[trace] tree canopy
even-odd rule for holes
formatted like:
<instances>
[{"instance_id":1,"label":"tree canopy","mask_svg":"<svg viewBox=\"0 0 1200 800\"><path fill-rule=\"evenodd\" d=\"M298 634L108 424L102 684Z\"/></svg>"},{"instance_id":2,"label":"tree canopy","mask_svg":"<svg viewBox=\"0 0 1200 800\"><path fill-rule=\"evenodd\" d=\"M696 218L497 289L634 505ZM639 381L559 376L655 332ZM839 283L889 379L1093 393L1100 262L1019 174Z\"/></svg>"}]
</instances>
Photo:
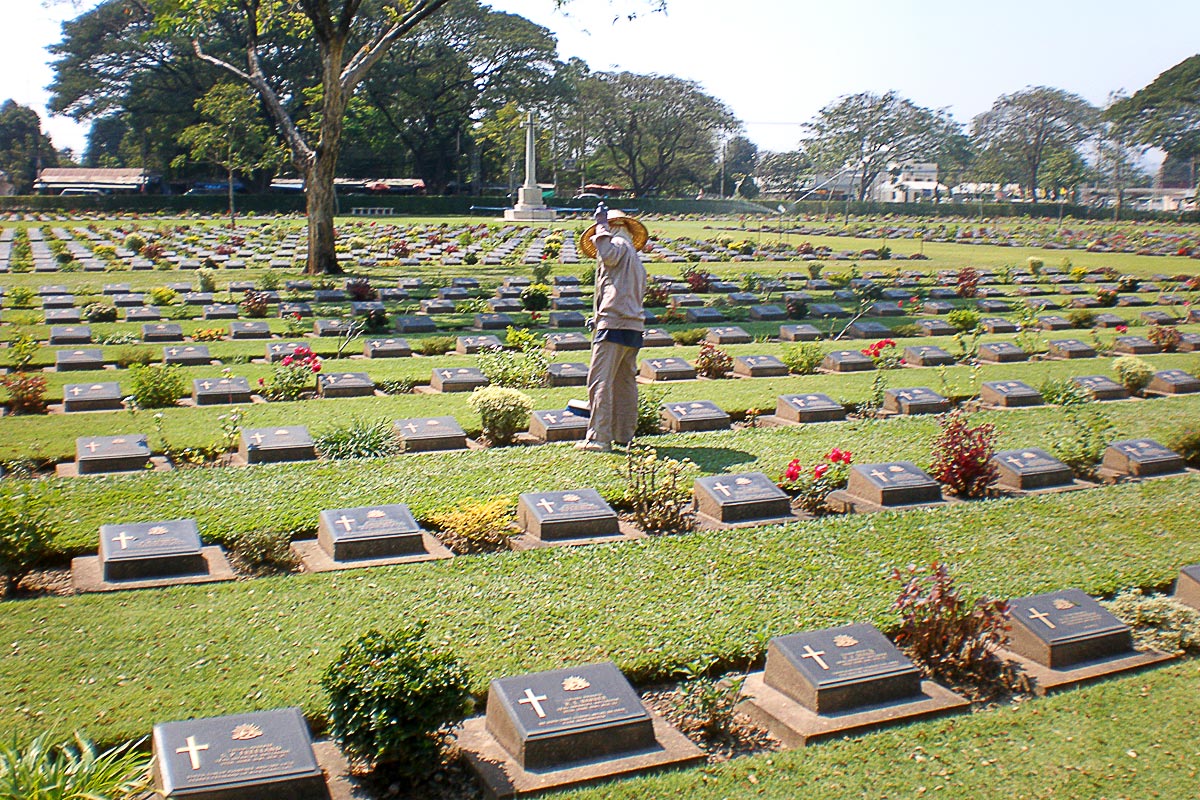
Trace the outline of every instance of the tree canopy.
<instances>
[{"instance_id":1,"label":"tree canopy","mask_svg":"<svg viewBox=\"0 0 1200 800\"><path fill-rule=\"evenodd\" d=\"M58 156L49 137L42 132L40 116L33 109L18 104L10 99L0 105L0 170L5 171L17 194L29 193L40 168L58 166Z\"/></svg>"}]
</instances>

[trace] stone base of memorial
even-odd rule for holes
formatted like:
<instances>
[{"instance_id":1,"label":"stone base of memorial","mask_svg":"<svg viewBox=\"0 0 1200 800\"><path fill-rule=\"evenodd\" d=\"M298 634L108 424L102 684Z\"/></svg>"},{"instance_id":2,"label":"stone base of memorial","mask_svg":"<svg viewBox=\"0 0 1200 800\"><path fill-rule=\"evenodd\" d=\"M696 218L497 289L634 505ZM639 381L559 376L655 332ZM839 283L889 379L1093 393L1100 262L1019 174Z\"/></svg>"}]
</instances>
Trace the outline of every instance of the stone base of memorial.
<instances>
[{"instance_id":1,"label":"stone base of memorial","mask_svg":"<svg viewBox=\"0 0 1200 800\"><path fill-rule=\"evenodd\" d=\"M705 757L701 750L662 718L645 708L633 688L612 663L601 663L491 681L486 716L466 720L456 741L490 798L505 798L538 793L664 769L684 767L702 763Z\"/></svg>"},{"instance_id":2,"label":"stone base of memorial","mask_svg":"<svg viewBox=\"0 0 1200 800\"><path fill-rule=\"evenodd\" d=\"M740 473L699 478L694 482L693 501L696 512L696 527L707 530L757 526L794 521L797 517L792 512L790 497L763 473Z\"/></svg>"},{"instance_id":3,"label":"stone base of memorial","mask_svg":"<svg viewBox=\"0 0 1200 800\"><path fill-rule=\"evenodd\" d=\"M144 523L101 525L99 555L73 558L71 565L72 586L79 592L99 592L234 580L235 575L221 548L217 546L203 546L194 520L186 519Z\"/></svg>"},{"instance_id":4,"label":"stone base of memorial","mask_svg":"<svg viewBox=\"0 0 1200 800\"><path fill-rule=\"evenodd\" d=\"M324 572L348 569L424 562L451 558L453 554L433 535L420 528L404 504L347 509L325 510L320 513L317 539L296 541L291 546L309 572Z\"/></svg>"},{"instance_id":5,"label":"stone base of memorial","mask_svg":"<svg viewBox=\"0 0 1200 800\"><path fill-rule=\"evenodd\" d=\"M859 624L780 637L771 640L764 671L748 675L741 691L746 698L737 708L789 747L799 747L823 739L849 735L888 725L966 710L970 702L934 682L921 680L918 670L885 636L871 625Z\"/></svg>"},{"instance_id":6,"label":"stone base of memorial","mask_svg":"<svg viewBox=\"0 0 1200 800\"><path fill-rule=\"evenodd\" d=\"M1200 611L1200 564L1183 567L1176 582L1173 596L1175 600Z\"/></svg>"},{"instance_id":7,"label":"stone base of memorial","mask_svg":"<svg viewBox=\"0 0 1200 800\"><path fill-rule=\"evenodd\" d=\"M316 458L314 443L306 427L302 426L294 426L285 428L243 429L241 434L238 455L245 464L274 463L311 460Z\"/></svg>"},{"instance_id":8,"label":"stone base of memorial","mask_svg":"<svg viewBox=\"0 0 1200 800\"><path fill-rule=\"evenodd\" d=\"M900 509L926 506L945 502L940 485L912 462L887 462L889 463L855 465L851 468L846 489L832 492L826 502L834 511L867 513L891 509Z\"/></svg>"},{"instance_id":9,"label":"stone base of memorial","mask_svg":"<svg viewBox=\"0 0 1200 800\"><path fill-rule=\"evenodd\" d=\"M1133 479L1180 474L1187 470L1186 463L1179 454L1152 440L1146 439L1116 441L1105 450L1098 473L1101 478L1110 481Z\"/></svg>"},{"instance_id":10,"label":"stone base of memorial","mask_svg":"<svg viewBox=\"0 0 1200 800\"><path fill-rule=\"evenodd\" d=\"M846 416L846 409L827 395L819 393L803 394L783 395L778 397L775 415L760 418L760 422L768 425L775 424L801 424L844 420Z\"/></svg>"},{"instance_id":11,"label":"stone base of memorial","mask_svg":"<svg viewBox=\"0 0 1200 800\"><path fill-rule=\"evenodd\" d=\"M307 725L299 708L286 708L235 715L156 724L153 729L153 785L164 800L261 800L270 796L282 800L329 800L330 792L314 751Z\"/></svg>"},{"instance_id":12,"label":"stone base of memorial","mask_svg":"<svg viewBox=\"0 0 1200 800\"><path fill-rule=\"evenodd\" d=\"M1043 695L1114 675L1138 670L1170 660L1175 657L1155 650L1134 651L1131 630L1084 592L1075 588L1039 595L1014 599L1009 602L1010 624L1006 647L997 650L998 657L1014 661L1032 680L1037 694Z\"/></svg>"}]
</instances>

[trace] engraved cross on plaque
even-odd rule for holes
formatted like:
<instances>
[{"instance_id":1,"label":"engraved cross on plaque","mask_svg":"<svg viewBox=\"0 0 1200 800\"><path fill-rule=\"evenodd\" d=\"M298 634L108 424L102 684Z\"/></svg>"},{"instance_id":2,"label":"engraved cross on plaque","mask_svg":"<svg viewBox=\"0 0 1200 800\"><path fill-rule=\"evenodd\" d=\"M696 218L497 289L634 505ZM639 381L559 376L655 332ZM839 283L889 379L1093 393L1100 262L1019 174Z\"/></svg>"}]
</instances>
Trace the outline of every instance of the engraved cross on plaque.
<instances>
[{"instance_id":1,"label":"engraved cross on plaque","mask_svg":"<svg viewBox=\"0 0 1200 800\"><path fill-rule=\"evenodd\" d=\"M889 482L886 474L878 470L874 470L869 474L882 482Z\"/></svg>"},{"instance_id":2,"label":"engraved cross on plaque","mask_svg":"<svg viewBox=\"0 0 1200 800\"><path fill-rule=\"evenodd\" d=\"M543 415L545 420L552 424L557 424L558 420L557 416L549 413Z\"/></svg>"},{"instance_id":3,"label":"engraved cross on plaque","mask_svg":"<svg viewBox=\"0 0 1200 800\"><path fill-rule=\"evenodd\" d=\"M119 542L122 550L127 549L127 543L130 541L136 541L138 537L130 536L126 532L122 531L119 536L113 537L112 541Z\"/></svg>"},{"instance_id":4,"label":"engraved cross on plaque","mask_svg":"<svg viewBox=\"0 0 1200 800\"><path fill-rule=\"evenodd\" d=\"M342 517L334 522L343 526L345 531L348 532L350 531L354 521L343 514Z\"/></svg>"},{"instance_id":5,"label":"engraved cross on plaque","mask_svg":"<svg viewBox=\"0 0 1200 800\"><path fill-rule=\"evenodd\" d=\"M261 445L265 437L261 433L257 433L248 438L253 439L257 445Z\"/></svg>"},{"instance_id":6,"label":"engraved cross on plaque","mask_svg":"<svg viewBox=\"0 0 1200 800\"><path fill-rule=\"evenodd\" d=\"M200 385L204 390L207 390L211 388L212 384L211 382L206 380L207 381L203 381Z\"/></svg>"},{"instance_id":7,"label":"engraved cross on plaque","mask_svg":"<svg viewBox=\"0 0 1200 800\"><path fill-rule=\"evenodd\" d=\"M546 498L542 498L536 505L543 508L549 514L554 512L554 504Z\"/></svg>"},{"instance_id":8,"label":"engraved cross on plaque","mask_svg":"<svg viewBox=\"0 0 1200 800\"><path fill-rule=\"evenodd\" d=\"M1045 613L1041 612L1034 608L1030 608L1029 620L1039 620L1049 628L1054 630L1057 626L1049 620L1049 616Z\"/></svg>"},{"instance_id":9,"label":"engraved cross on plaque","mask_svg":"<svg viewBox=\"0 0 1200 800\"><path fill-rule=\"evenodd\" d=\"M411 432L415 434L420 428L414 423L410 423L403 427Z\"/></svg>"},{"instance_id":10,"label":"engraved cross on plaque","mask_svg":"<svg viewBox=\"0 0 1200 800\"><path fill-rule=\"evenodd\" d=\"M539 719L547 716L540 702L547 700L547 696L541 695L535 695L532 689L526 688L524 697L518 701L521 704L529 705L533 710Z\"/></svg>"},{"instance_id":11,"label":"engraved cross on plaque","mask_svg":"<svg viewBox=\"0 0 1200 800\"><path fill-rule=\"evenodd\" d=\"M189 756L192 770L200 770L200 765L199 752L209 750L209 744L197 744L193 735L186 738L186 746L179 748L174 752L181 754L187 753Z\"/></svg>"},{"instance_id":12,"label":"engraved cross on plaque","mask_svg":"<svg viewBox=\"0 0 1200 800\"><path fill-rule=\"evenodd\" d=\"M716 491L719 491L727 497L731 497L731 493L728 486L720 482L714 483L712 488Z\"/></svg>"},{"instance_id":13,"label":"engraved cross on plaque","mask_svg":"<svg viewBox=\"0 0 1200 800\"><path fill-rule=\"evenodd\" d=\"M94 441L88 443L85 447L92 453L93 453L101 446Z\"/></svg>"},{"instance_id":14,"label":"engraved cross on plaque","mask_svg":"<svg viewBox=\"0 0 1200 800\"><path fill-rule=\"evenodd\" d=\"M826 662L820 657L825 655L825 651L819 651L813 650L811 646L806 644L804 650L806 651L800 656L803 658L811 658L819 666L824 670L828 670L829 668Z\"/></svg>"},{"instance_id":15,"label":"engraved cross on plaque","mask_svg":"<svg viewBox=\"0 0 1200 800\"><path fill-rule=\"evenodd\" d=\"M82 389L78 387L73 387L70 392L73 396L77 396L82 393Z\"/></svg>"}]
</instances>

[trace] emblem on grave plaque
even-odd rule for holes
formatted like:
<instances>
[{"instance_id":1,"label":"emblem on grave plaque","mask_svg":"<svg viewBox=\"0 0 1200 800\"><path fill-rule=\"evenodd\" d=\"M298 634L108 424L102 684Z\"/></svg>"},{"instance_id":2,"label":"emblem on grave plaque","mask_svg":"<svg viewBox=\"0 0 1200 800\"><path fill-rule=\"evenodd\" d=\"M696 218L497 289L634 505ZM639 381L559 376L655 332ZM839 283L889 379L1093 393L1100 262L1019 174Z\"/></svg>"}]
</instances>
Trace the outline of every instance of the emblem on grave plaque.
<instances>
[{"instance_id":1,"label":"emblem on grave plaque","mask_svg":"<svg viewBox=\"0 0 1200 800\"><path fill-rule=\"evenodd\" d=\"M853 647L859 644L858 640L851 636L847 635L839 635L834 638L834 643L836 647L843 648Z\"/></svg>"},{"instance_id":2,"label":"emblem on grave plaque","mask_svg":"<svg viewBox=\"0 0 1200 800\"><path fill-rule=\"evenodd\" d=\"M387 517L386 513L377 509L375 509L368 512L367 515L367 519L379 519Z\"/></svg>"},{"instance_id":3,"label":"emblem on grave plaque","mask_svg":"<svg viewBox=\"0 0 1200 800\"><path fill-rule=\"evenodd\" d=\"M252 724L243 724L234 728L231 734L231 739L235 741L246 741L255 739L264 735L263 730L257 726Z\"/></svg>"},{"instance_id":4,"label":"emblem on grave plaque","mask_svg":"<svg viewBox=\"0 0 1200 800\"><path fill-rule=\"evenodd\" d=\"M1076 604L1064 598L1058 598L1053 603L1054 607L1059 610L1069 610L1076 607Z\"/></svg>"},{"instance_id":5,"label":"emblem on grave plaque","mask_svg":"<svg viewBox=\"0 0 1200 800\"><path fill-rule=\"evenodd\" d=\"M590 682L579 676L570 676L563 680L562 685L562 690L570 692L581 691L591 687Z\"/></svg>"},{"instance_id":6,"label":"emblem on grave plaque","mask_svg":"<svg viewBox=\"0 0 1200 800\"><path fill-rule=\"evenodd\" d=\"M280 436L285 436L289 434L289 431L286 429L279 429L275 431L275 435Z\"/></svg>"},{"instance_id":7,"label":"emblem on grave plaque","mask_svg":"<svg viewBox=\"0 0 1200 800\"><path fill-rule=\"evenodd\" d=\"M735 484L742 486L748 485L752 483L750 479L742 477L744 478L739 478L735 480Z\"/></svg>"},{"instance_id":8,"label":"emblem on grave plaque","mask_svg":"<svg viewBox=\"0 0 1200 800\"><path fill-rule=\"evenodd\" d=\"M161 535L168 533L168 528L161 526L154 526L147 531L148 535L156 536Z\"/></svg>"},{"instance_id":9,"label":"emblem on grave plaque","mask_svg":"<svg viewBox=\"0 0 1200 800\"><path fill-rule=\"evenodd\" d=\"M580 500L580 496L573 494L568 494L563 496L563 500L567 502L576 502Z\"/></svg>"}]
</instances>

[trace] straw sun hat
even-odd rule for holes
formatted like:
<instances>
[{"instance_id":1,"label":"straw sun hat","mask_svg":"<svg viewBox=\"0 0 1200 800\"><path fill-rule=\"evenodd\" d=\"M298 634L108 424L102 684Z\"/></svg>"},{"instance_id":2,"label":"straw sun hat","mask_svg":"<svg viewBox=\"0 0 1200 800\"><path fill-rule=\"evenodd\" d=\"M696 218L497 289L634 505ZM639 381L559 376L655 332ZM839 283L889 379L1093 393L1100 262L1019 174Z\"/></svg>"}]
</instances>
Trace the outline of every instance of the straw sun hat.
<instances>
[{"instance_id":1,"label":"straw sun hat","mask_svg":"<svg viewBox=\"0 0 1200 800\"><path fill-rule=\"evenodd\" d=\"M614 230L620 228L624 229L629 235L636 250L642 251L648 242L649 235L645 226L635 218L627 215L618 210L609 210L608 215L608 227ZM578 248L587 258L595 258L597 254L595 246L592 240L598 226L594 223L581 235Z\"/></svg>"}]
</instances>

